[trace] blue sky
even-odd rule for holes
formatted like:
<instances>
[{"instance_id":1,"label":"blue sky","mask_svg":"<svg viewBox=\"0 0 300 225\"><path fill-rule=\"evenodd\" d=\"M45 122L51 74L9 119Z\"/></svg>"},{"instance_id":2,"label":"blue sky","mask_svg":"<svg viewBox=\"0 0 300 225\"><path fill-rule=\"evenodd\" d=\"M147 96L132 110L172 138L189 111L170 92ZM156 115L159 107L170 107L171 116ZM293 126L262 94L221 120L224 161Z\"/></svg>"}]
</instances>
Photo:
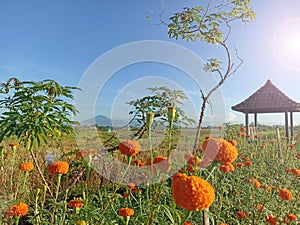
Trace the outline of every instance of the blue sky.
<instances>
[{"instance_id":1,"label":"blue sky","mask_svg":"<svg viewBox=\"0 0 300 225\"><path fill-rule=\"evenodd\" d=\"M215 48L199 43L189 43L179 40L169 40L166 26L158 25L158 15L166 8L163 18L167 20L174 12L179 11L185 6L195 6L203 1L165 0L162 5L161 0L91 1L60 1L56 0L48 1L32 0L26 1L0 1L0 81L4 82L10 77L16 77L22 80L41 80L51 78L65 85L77 86L92 63L100 57L119 46L133 42L148 40L166 41L177 44L190 50L204 60L211 57L218 57L221 53ZM218 109L218 100L214 103L215 112L223 110L227 121L243 123L243 114L231 111L230 107L242 101L259 88L269 79L292 99L300 102L299 86L300 82L300 25L300 15L299 10L300 4L299 0L255 0L251 2L258 15L256 20L246 26L235 23L230 43L236 45L240 55L245 61L238 73L234 76L222 87L221 91L224 109ZM150 85L166 84L184 89L189 95L190 100L186 109L190 115L197 115L200 102L198 86L182 71L171 66L158 63L151 63L143 62L127 66L114 73L99 92L97 99L97 104L94 109L96 114L103 114L116 117L126 117L129 109L124 107L122 103L131 97L136 98L148 93L142 90ZM259 122L266 124L284 123L284 115L258 115ZM295 113L295 124L300 124L300 116ZM78 119L85 119L89 115L82 112ZM152 20L147 20L146 16L151 16ZM211 120L208 114L206 120Z\"/></svg>"}]
</instances>

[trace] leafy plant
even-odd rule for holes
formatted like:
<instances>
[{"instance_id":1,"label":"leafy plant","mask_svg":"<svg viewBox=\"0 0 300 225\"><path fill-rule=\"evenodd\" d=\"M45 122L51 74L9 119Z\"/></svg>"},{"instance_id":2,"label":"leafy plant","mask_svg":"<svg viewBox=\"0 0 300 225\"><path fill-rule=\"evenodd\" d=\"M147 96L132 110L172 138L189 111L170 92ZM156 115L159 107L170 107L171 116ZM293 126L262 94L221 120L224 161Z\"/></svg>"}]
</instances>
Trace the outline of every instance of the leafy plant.
<instances>
[{"instance_id":1,"label":"leafy plant","mask_svg":"<svg viewBox=\"0 0 300 225\"><path fill-rule=\"evenodd\" d=\"M14 135L18 138L19 142L25 146L30 151L32 156L41 176L43 177L42 173L39 168L33 150L32 152L33 147L39 148L42 144L47 144L47 140L51 138L58 141L63 133L68 134L72 133L73 131L72 125L77 124L69 118L77 112L76 108L66 100L74 99L72 91L77 89L76 87L64 86L59 85L55 80L44 80L39 82L27 81L22 82L15 78L10 78L6 83L2 83L1 86L0 93L2 96L0 100L0 108L4 111L0 117L0 143L5 137L9 137ZM43 179L46 185L44 177Z\"/></svg>"}]
</instances>

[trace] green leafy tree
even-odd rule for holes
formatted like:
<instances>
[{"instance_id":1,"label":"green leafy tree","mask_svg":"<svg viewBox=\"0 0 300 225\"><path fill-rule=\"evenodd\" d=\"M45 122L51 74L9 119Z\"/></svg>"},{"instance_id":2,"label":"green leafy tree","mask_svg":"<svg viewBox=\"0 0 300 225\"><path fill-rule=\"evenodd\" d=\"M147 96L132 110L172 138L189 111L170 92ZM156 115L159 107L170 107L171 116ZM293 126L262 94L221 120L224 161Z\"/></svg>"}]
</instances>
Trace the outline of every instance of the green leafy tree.
<instances>
[{"instance_id":1,"label":"green leafy tree","mask_svg":"<svg viewBox=\"0 0 300 225\"><path fill-rule=\"evenodd\" d=\"M46 144L50 138L58 141L62 134L69 134L73 132L72 126L77 122L71 121L71 116L76 114L78 112L73 105L67 101L73 99L73 91L78 89L76 87L64 86L59 85L55 80L44 80L40 82L27 81L21 82L15 78L11 78L5 83L1 83L0 94L0 106L2 113L0 117L0 142L6 137L16 136L21 144L23 144L30 152L41 176L43 176L40 170L34 153L33 148L39 148L42 144ZM45 178L44 181L46 185Z\"/></svg>"},{"instance_id":2,"label":"green leafy tree","mask_svg":"<svg viewBox=\"0 0 300 225\"><path fill-rule=\"evenodd\" d=\"M138 99L128 102L128 104L132 106L132 110L128 113L133 116L132 121L136 120L138 123L142 125L141 129L136 133L141 134L142 129L143 131L146 127L146 116L147 112L154 113L154 119L156 124L162 124L168 121L168 107L175 107L176 109L175 117L174 121L175 123L179 122L186 126L196 123L193 119L187 117L184 112L180 107L184 102L187 98L186 94L181 90L171 90L166 87L153 87L146 89L151 91L151 94L142 98Z\"/></svg>"},{"instance_id":3,"label":"green leafy tree","mask_svg":"<svg viewBox=\"0 0 300 225\"><path fill-rule=\"evenodd\" d=\"M194 153L198 145L205 110L211 96L215 91L225 83L229 77L236 73L244 61L239 56L236 48L228 45L228 41L230 37L233 26L232 27L233 22L238 21L246 24L255 19L256 15L252 9L250 0L210 0L208 1L204 1L203 5L190 8L186 7L180 12L174 13L169 22L165 22L160 15L161 22L168 26L168 34L170 38L175 39L183 38L187 41L198 41L203 42L217 46L224 50L224 60L213 58L208 59L206 64L204 66L203 70L215 74L218 83L205 94L201 89L202 99L203 101L201 107L193 151ZM234 52L234 57L232 54Z\"/></svg>"}]
</instances>

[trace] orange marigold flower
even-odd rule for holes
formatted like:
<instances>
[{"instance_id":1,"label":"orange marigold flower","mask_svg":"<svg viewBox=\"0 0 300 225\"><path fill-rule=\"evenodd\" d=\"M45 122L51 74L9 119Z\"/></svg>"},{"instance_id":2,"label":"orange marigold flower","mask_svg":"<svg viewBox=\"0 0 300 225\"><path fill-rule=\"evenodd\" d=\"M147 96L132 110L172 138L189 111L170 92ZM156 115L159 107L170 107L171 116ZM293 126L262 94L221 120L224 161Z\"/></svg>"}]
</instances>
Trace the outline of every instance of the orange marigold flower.
<instances>
[{"instance_id":1,"label":"orange marigold flower","mask_svg":"<svg viewBox=\"0 0 300 225\"><path fill-rule=\"evenodd\" d=\"M227 141L233 145L233 146L237 146L237 144L238 144L236 140L229 140Z\"/></svg>"},{"instance_id":2,"label":"orange marigold flower","mask_svg":"<svg viewBox=\"0 0 300 225\"><path fill-rule=\"evenodd\" d=\"M240 130L241 132L245 132L246 130L246 128L245 127L241 127Z\"/></svg>"},{"instance_id":3,"label":"orange marigold flower","mask_svg":"<svg viewBox=\"0 0 300 225\"><path fill-rule=\"evenodd\" d=\"M134 210L130 208L126 208L128 207L124 208L121 208L118 213L120 217L121 216L125 217L128 216L133 216L134 214Z\"/></svg>"},{"instance_id":4,"label":"orange marigold flower","mask_svg":"<svg viewBox=\"0 0 300 225\"><path fill-rule=\"evenodd\" d=\"M267 192L272 192L273 188L272 190L272 187L266 184L264 184L260 187L267 190L269 191Z\"/></svg>"},{"instance_id":5,"label":"orange marigold flower","mask_svg":"<svg viewBox=\"0 0 300 225\"><path fill-rule=\"evenodd\" d=\"M78 153L78 157L81 158L87 155L94 155L98 153L99 152L95 149L82 149L84 150L79 150Z\"/></svg>"},{"instance_id":6,"label":"orange marigold flower","mask_svg":"<svg viewBox=\"0 0 300 225\"><path fill-rule=\"evenodd\" d=\"M191 154L192 155L188 158L187 165L188 163L187 170L188 172L193 173L199 170L200 166L201 160L198 156L195 156Z\"/></svg>"},{"instance_id":7,"label":"orange marigold flower","mask_svg":"<svg viewBox=\"0 0 300 225\"><path fill-rule=\"evenodd\" d=\"M189 221L184 221L186 222L182 225L194 225Z\"/></svg>"},{"instance_id":8,"label":"orange marigold flower","mask_svg":"<svg viewBox=\"0 0 300 225\"><path fill-rule=\"evenodd\" d=\"M130 189L131 190L135 188L135 184L133 183L131 183L127 185L128 189Z\"/></svg>"},{"instance_id":9,"label":"orange marigold flower","mask_svg":"<svg viewBox=\"0 0 300 225\"><path fill-rule=\"evenodd\" d=\"M9 143L9 146L12 147L18 147L19 145L19 143Z\"/></svg>"},{"instance_id":10,"label":"orange marigold flower","mask_svg":"<svg viewBox=\"0 0 300 225\"><path fill-rule=\"evenodd\" d=\"M31 162L25 162L21 164L20 163L19 168L20 170L25 172L26 171L30 172L34 167L34 164Z\"/></svg>"},{"instance_id":11,"label":"orange marigold flower","mask_svg":"<svg viewBox=\"0 0 300 225\"><path fill-rule=\"evenodd\" d=\"M286 215L287 219L292 221L296 221L297 219L296 215L290 213Z\"/></svg>"},{"instance_id":12,"label":"orange marigold flower","mask_svg":"<svg viewBox=\"0 0 300 225\"><path fill-rule=\"evenodd\" d=\"M234 171L234 166L230 163L226 164L221 165L219 169L221 170L219 171L226 172L230 172Z\"/></svg>"},{"instance_id":13,"label":"orange marigold flower","mask_svg":"<svg viewBox=\"0 0 300 225\"><path fill-rule=\"evenodd\" d=\"M293 169L290 169L290 172L295 175L298 176L300 176L300 169L295 168L291 168Z\"/></svg>"},{"instance_id":14,"label":"orange marigold flower","mask_svg":"<svg viewBox=\"0 0 300 225\"><path fill-rule=\"evenodd\" d=\"M144 162L143 164L142 160L138 160L140 159L134 161L134 165L136 165L140 167L143 167L144 166Z\"/></svg>"},{"instance_id":15,"label":"orange marigold flower","mask_svg":"<svg viewBox=\"0 0 300 225\"><path fill-rule=\"evenodd\" d=\"M249 178L249 180L248 178L246 182L248 183L248 184L253 182L253 184L255 188L259 188L260 186L260 182L255 178Z\"/></svg>"},{"instance_id":16,"label":"orange marigold flower","mask_svg":"<svg viewBox=\"0 0 300 225\"><path fill-rule=\"evenodd\" d=\"M207 138L202 144L202 148L205 153L209 158L213 159L213 158L222 163L222 164L231 163L236 160L238 156L238 152L237 148L227 141L223 139L217 138Z\"/></svg>"},{"instance_id":17,"label":"orange marigold flower","mask_svg":"<svg viewBox=\"0 0 300 225\"><path fill-rule=\"evenodd\" d=\"M239 211L235 214L240 218L246 218L247 215L246 214L244 211Z\"/></svg>"},{"instance_id":18,"label":"orange marigold flower","mask_svg":"<svg viewBox=\"0 0 300 225\"><path fill-rule=\"evenodd\" d=\"M245 164L245 166L249 166L248 167L253 165L254 164L250 161L246 161Z\"/></svg>"},{"instance_id":19,"label":"orange marigold flower","mask_svg":"<svg viewBox=\"0 0 300 225\"><path fill-rule=\"evenodd\" d=\"M293 198L292 194L289 190L285 189L279 189L280 193L279 191L279 197L280 197L285 200L291 200Z\"/></svg>"},{"instance_id":20,"label":"orange marigold flower","mask_svg":"<svg viewBox=\"0 0 300 225\"><path fill-rule=\"evenodd\" d=\"M299 154L298 152L296 157L299 159L300 159L300 152Z\"/></svg>"},{"instance_id":21,"label":"orange marigold flower","mask_svg":"<svg viewBox=\"0 0 300 225\"><path fill-rule=\"evenodd\" d=\"M6 213L8 217L17 217L26 215L28 211L29 207L26 203L21 202L17 204L12 206L8 209Z\"/></svg>"},{"instance_id":22,"label":"orange marigold flower","mask_svg":"<svg viewBox=\"0 0 300 225\"><path fill-rule=\"evenodd\" d=\"M122 196L125 198L129 198L130 197L130 193L126 193Z\"/></svg>"},{"instance_id":23,"label":"orange marigold flower","mask_svg":"<svg viewBox=\"0 0 300 225\"><path fill-rule=\"evenodd\" d=\"M257 204L257 208L260 212L263 208L263 205L261 204Z\"/></svg>"},{"instance_id":24,"label":"orange marigold flower","mask_svg":"<svg viewBox=\"0 0 300 225\"><path fill-rule=\"evenodd\" d=\"M140 152L141 148L141 147L138 141L134 140L126 140L122 142L119 145L119 149L121 153L129 156L134 156Z\"/></svg>"},{"instance_id":25,"label":"orange marigold flower","mask_svg":"<svg viewBox=\"0 0 300 225\"><path fill-rule=\"evenodd\" d=\"M158 169L163 172L168 172L171 168L171 164L170 160L167 159L169 158L162 156L155 156L153 160L153 166L156 168L153 168L153 169L155 173L156 169ZM148 159L146 163L146 165L151 166L152 169L151 163L151 159Z\"/></svg>"},{"instance_id":26,"label":"orange marigold flower","mask_svg":"<svg viewBox=\"0 0 300 225\"><path fill-rule=\"evenodd\" d=\"M175 201L177 206L181 208L184 208L190 211L197 211L208 208L213 202L215 198L214 189L207 181L196 176L188 176L185 174L179 173L175 173L172 178L172 185L171 187L172 191L172 195Z\"/></svg>"},{"instance_id":27,"label":"orange marigold flower","mask_svg":"<svg viewBox=\"0 0 300 225\"><path fill-rule=\"evenodd\" d=\"M295 148L295 145L291 144L289 147L292 149Z\"/></svg>"},{"instance_id":28,"label":"orange marigold flower","mask_svg":"<svg viewBox=\"0 0 300 225\"><path fill-rule=\"evenodd\" d=\"M266 218L266 222L272 225L276 225L277 219L275 216L269 215L271 216L267 216Z\"/></svg>"},{"instance_id":29,"label":"orange marigold flower","mask_svg":"<svg viewBox=\"0 0 300 225\"><path fill-rule=\"evenodd\" d=\"M244 167L246 165L243 163L237 163L236 166L239 167Z\"/></svg>"},{"instance_id":30,"label":"orange marigold flower","mask_svg":"<svg viewBox=\"0 0 300 225\"><path fill-rule=\"evenodd\" d=\"M79 208L83 207L84 203L83 205L83 200L81 199L72 199L74 200L70 200L68 204L68 207L73 208Z\"/></svg>"},{"instance_id":31,"label":"orange marigold flower","mask_svg":"<svg viewBox=\"0 0 300 225\"><path fill-rule=\"evenodd\" d=\"M68 173L69 168L69 164L67 162L63 161L56 161L58 162L54 162L48 166L48 171L51 175L56 174L64 174Z\"/></svg>"}]
</instances>

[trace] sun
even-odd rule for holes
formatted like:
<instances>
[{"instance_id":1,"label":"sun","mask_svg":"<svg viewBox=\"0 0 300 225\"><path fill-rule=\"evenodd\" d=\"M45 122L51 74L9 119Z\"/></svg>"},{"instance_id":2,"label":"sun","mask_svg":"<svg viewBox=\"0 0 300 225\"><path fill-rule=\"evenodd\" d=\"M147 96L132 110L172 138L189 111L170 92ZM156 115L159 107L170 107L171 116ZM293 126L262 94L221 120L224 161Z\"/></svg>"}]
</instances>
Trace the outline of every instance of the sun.
<instances>
[{"instance_id":1,"label":"sun","mask_svg":"<svg viewBox=\"0 0 300 225\"><path fill-rule=\"evenodd\" d=\"M295 18L286 21L278 26L278 27L273 37L273 52L278 62L287 68L291 70L299 70L300 72L300 18Z\"/></svg>"}]
</instances>

